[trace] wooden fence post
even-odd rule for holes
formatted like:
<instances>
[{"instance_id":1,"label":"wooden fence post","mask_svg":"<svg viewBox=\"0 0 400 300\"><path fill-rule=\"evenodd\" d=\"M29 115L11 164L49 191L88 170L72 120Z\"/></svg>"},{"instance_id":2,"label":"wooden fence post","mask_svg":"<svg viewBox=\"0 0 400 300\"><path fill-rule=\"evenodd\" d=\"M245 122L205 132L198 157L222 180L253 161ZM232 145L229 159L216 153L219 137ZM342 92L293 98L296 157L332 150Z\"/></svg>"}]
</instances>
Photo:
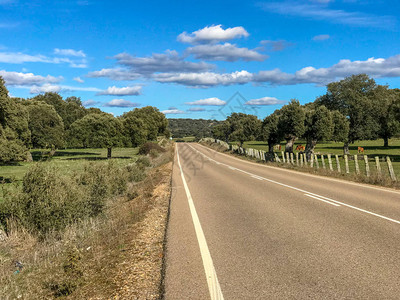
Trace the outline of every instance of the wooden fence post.
<instances>
[{"instance_id":1,"label":"wooden fence post","mask_svg":"<svg viewBox=\"0 0 400 300\"><path fill-rule=\"evenodd\" d=\"M319 169L319 163L317 154L314 155L315 157L316 168Z\"/></svg>"},{"instance_id":2,"label":"wooden fence post","mask_svg":"<svg viewBox=\"0 0 400 300\"><path fill-rule=\"evenodd\" d=\"M376 169L379 177L380 175L381 177L382 173L381 166L380 165L379 156L377 156L375 157Z\"/></svg>"},{"instance_id":3,"label":"wooden fence post","mask_svg":"<svg viewBox=\"0 0 400 300\"><path fill-rule=\"evenodd\" d=\"M275 162L279 162L280 164L281 160L279 158L278 154L276 153L274 153L275 158Z\"/></svg>"},{"instance_id":4,"label":"wooden fence post","mask_svg":"<svg viewBox=\"0 0 400 300\"><path fill-rule=\"evenodd\" d=\"M303 158L303 154L301 152L300 157L300 166L303 167L304 162Z\"/></svg>"},{"instance_id":5,"label":"wooden fence post","mask_svg":"<svg viewBox=\"0 0 400 300\"><path fill-rule=\"evenodd\" d=\"M348 159L348 155L344 155L345 165L346 173L349 174L349 168Z\"/></svg>"},{"instance_id":6,"label":"wooden fence post","mask_svg":"<svg viewBox=\"0 0 400 300\"><path fill-rule=\"evenodd\" d=\"M290 161L289 152L286 152L286 163L289 164L290 164Z\"/></svg>"},{"instance_id":7,"label":"wooden fence post","mask_svg":"<svg viewBox=\"0 0 400 300\"><path fill-rule=\"evenodd\" d=\"M286 162L284 153L282 150L281 155L282 153L282 160L284 164Z\"/></svg>"},{"instance_id":8,"label":"wooden fence post","mask_svg":"<svg viewBox=\"0 0 400 300\"><path fill-rule=\"evenodd\" d=\"M395 176L394 170L392 164L392 163L389 156L387 156L387 163L389 171L390 176L392 180L393 181L397 181L396 174Z\"/></svg>"},{"instance_id":9,"label":"wooden fence post","mask_svg":"<svg viewBox=\"0 0 400 300\"><path fill-rule=\"evenodd\" d=\"M333 171L332 161L331 156L331 154L326 155L328 156L328 162L330 171Z\"/></svg>"},{"instance_id":10,"label":"wooden fence post","mask_svg":"<svg viewBox=\"0 0 400 300\"><path fill-rule=\"evenodd\" d=\"M311 154L310 166L313 168L314 166L314 154Z\"/></svg>"},{"instance_id":11,"label":"wooden fence post","mask_svg":"<svg viewBox=\"0 0 400 300\"><path fill-rule=\"evenodd\" d=\"M340 156L336 155L335 156L337 166L337 170L340 174L341 172L341 167L339 157Z\"/></svg>"},{"instance_id":12,"label":"wooden fence post","mask_svg":"<svg viewBox=\"0 0 400 300\"><path fill-rule=\"evenodd\" d=\"M358 155L354 155L354 159L355 165L356 174L359 175L360 173L358 161Z\"/></svg>"},{"instance_id":13,"label":"wooden fence post","mask_svg":"<svg viewBox=\"0 0 400 300\"><path fill-rule=\"evenodd\" d=\"M304 163L307 167L308 165L307 157L305 153L303 153Z\"/></svg>"},{"instance_id":14,"label":"wooden fence post","mask_svg":"<svg viewBox=\"0 0 400 300\"><path fill-rule=\"evenodd\" d=\"M290 154L291 163L294 165L294 155L292 151Z\"/></svg>"},{"instance_id":15,"label":"wooden fence post","mask_svg":"<svg viewBox=\"0 0 400 300\"><path fill-rule=\"evenodd\" d=\"M321 155L321 160L323 169L326 169L325 160L324 159L324 155Z\"/></svg>"},{"instance_id":16,"label":"wooden fence post","mask_svg":"<svg viewBox=\"0 0 400 300\"><path fill-rule=\"evenodd\" d=\"M296 152L296 165L299 166L299 154L300 153Z\"/></svg>"}]
</instances>

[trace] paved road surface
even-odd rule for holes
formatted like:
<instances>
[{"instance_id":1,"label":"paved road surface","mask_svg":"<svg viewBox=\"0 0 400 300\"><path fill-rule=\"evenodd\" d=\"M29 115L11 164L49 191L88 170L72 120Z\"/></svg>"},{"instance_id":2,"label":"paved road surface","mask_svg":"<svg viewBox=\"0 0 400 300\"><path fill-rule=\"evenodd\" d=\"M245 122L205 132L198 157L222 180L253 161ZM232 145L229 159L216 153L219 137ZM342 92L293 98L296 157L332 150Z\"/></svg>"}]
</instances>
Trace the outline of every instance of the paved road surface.
<instances>
[{"instance_id":1,"label":"paved road surface","mask_svg":"<svg viewBox=\"0 0 400 300\"><path fill-rule=\"evenodd\" d=\"M259 165L216 152L199 144L177 144L173 176L173 189L170 219L167 237L165 299L396 299L400 299L400 193L393 191L271 167Z\"/></svg>"}]
</instances>

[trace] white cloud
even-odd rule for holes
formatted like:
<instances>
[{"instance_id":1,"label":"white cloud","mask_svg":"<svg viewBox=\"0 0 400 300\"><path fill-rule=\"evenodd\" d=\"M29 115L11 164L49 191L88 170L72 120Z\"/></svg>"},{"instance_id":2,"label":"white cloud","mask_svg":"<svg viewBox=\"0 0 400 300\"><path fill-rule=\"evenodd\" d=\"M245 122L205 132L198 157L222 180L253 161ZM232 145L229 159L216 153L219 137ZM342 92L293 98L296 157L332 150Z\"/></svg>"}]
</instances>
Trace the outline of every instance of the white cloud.
<instances>
[{"instance_id":1,"label":"white cloud","mask_svg":"<svg viewBox=\"0 0 400 300\"><path fill-rule=\"evenodd\" d=\"M238 38L244 37L248 37L249 34L242 26L224 29L220 27L223 25L215 25L213 26L207 26L202 29L195 31L190 34L186 32L181 33L178 37L177 40L184 43L188 43L193 44L206 42L207 43L226 41Z\"/></svg>"},{"instance_id":2,"label":"white cloud","mask_svg":"<svg viewBox=\"0 0 400 300\"><path fill-rule=\"evenodd\" d=\"M189 54L193 54L196 59L201 59L215 61L229 61L231 62L239 60L250 61L263 61L269 57L261 54L255 50L251 50L247 48L239 48L234 44L226 43L224 44L211 44L199 45L192 47L190 47L185 51Z\"/></svg>"},{"instance_id":3,"label":"white cloud","mask_svg":"<svg viewBox=\"0 0 400 300\"><path fill-rule=\"evenodd\" d=\"M330 39L330 35L326 34L322 34L320 35L314 36L313 39L315 41L321 41L325 40Z\"/></svg>"},{"instance_id":4,"label":"white cloud","mask_svg":"<svg viewBox=\"0 0 400 300\"><path fill-rule=\"evenodd\" d=\"M267 71L261 71L257 74L254 75L254 82L265 82L270 84L285 85L292 85L306 83L314 83L319 85L323 85L343 78L355 74L365 73L375 78L390 77L400 77L400 54L386 59L382 58L370 58L364 61L352 61L347 59L343 59L331 67L318 69L310 66L301 69L292 74L283 72L278 69Z\"/></svg>"},{"instance_id":5,"label":"white cloud","mask_svg":"<svg viewBox=\"0 0 400 300\"><path fill-rule=\"evenodd\" d=\"M17 86L18 85L22 86L27 85L39 85L47 83L56 83L62 80L64 78L60 77L54 77L49 75L45 76L35 75L32 73L10 72L4 70L0 70L0 76L2 76L5 81L7 85Z\"/></svg>"},{"instance_id":6,"label":"white cloud","mask_svg":"<svg viewBox=\"0 0 400 300\"><path fill-rule=\"evenodd\" d=\"M111 107L136 107L140 106L140 104L135 102L127 101L129 100L119 99L114 99L112 100L104 105L104 106Z\"/></svg>"},{"instance_id":7,"label":"white cloud","mask_svg":"<svg viewBox=\"0 0 400 300\"><path fill-rule=\"evenodd\" d=\"M54 50L54 54L64 56L65 56L84 57L82 58L86 57L86 55L82 50L76 51L78 50L68 49L63 49L55 48Z\"/></svg>"},{"instance_id":8,"label":"white cloud","mask_svg":"<svg viewBox=\"0 0 400 300\"><path fill-rule=\"evenodd\" d=\"M31 94L35 94L51 92L57 93L61 91L62 87L58 85L54 85L47 83L40 86L33 86L30 88L30 92Z\"/></svg>"},{"instance_id":9,"label":"white cloud","mask_svg":"<svg viewBox=\"0 0 400 300\"><path fill-rule=\"evenodd\" d=\"M226 104L226 102L222 100L221 100L218 98L215 97L211 98L203 99L191 102L187 102L184 104L191 105L208 106L221 106Z\"/></svg>"},{"instance_id":10,"label":"white cloud","mask_svg":"<svg viewBox=\"0 0 400 300\"><path fill-rule=\"evenodd\" d=\"M391 16L380 16L362 13L360 12L352 12L336 9L331 9L325 6L322 6L318 4L307 3L303 3L295 1L282 1L280 2L269 2L260 4L260 7L266 11L284 15L288 15L296 17L303 17L308 19L326 21L333 23L342 24L353 26L383 28L393 28L396 23L396 19Z\"/></svg>"},{"instance_id":11,"label":"white cloud","mask_svg":"<svg viewBox=\"0 0 400 300\"><path fill-rule=\"evenodd\" d=\"M84 79L83 81L80 77L74 77L73 80L80 83L84 83Z\"/></svg>"},{"instance_id":12,"label":"white cloud","mask_svg":"<svg viewBox=\"0 0 400 300\"><path fill-rule=\"evenodd\" d=\"M227 73L221 74L209 72L197 73L167 73L157 74L153 76L154 80L163 83L175 83L193 87L208 87L221 85L244 84L250 82L253 76L250 72L244 71L238 71L231 73Z\"/></svg>"},{"instance_id":13,"label":"white cloud","mask_svg":"<svg viewBox=\"0 0 400 300\"><path fill-rule=\"evenodd\" d=\"M205 108L197 107L192 107L190 108L186 111L193 112L199 112L206 111L206 110Z\"/></svg>"},{"instance_id":14,"label":"white cloud","mask_svg":"<svg viewBox=\"0 0 400 300\"><path fill-rule=\"evenodd\" d=\"M129 67L133 72L138 73L142 75L150 74L160 72L200 72L210 70L215 66L202 62L197 63L185 61L183 57L179 56L178 52L169 50L164 54L152 54L152 56L146 57L136 57L126 53L122 53L115 56L119 64Z\"/></svg>"},{"instance_id":15,"label":"white cloud","mask_svg":"<svg viewBox=\"0 0 400 300\"><path fill-rule=\"evenodd\" d=\"M109 87L105 90L98 93L98 95L108 95L125 96L134 95L136 96L141 94L142 86L138 86L124 87L119 88L115 86L111 86L113 87Z\"/></svg>"},{"instance_id":16,"label":"white cloud","mask_svg":"<svg viewBox=\"0 0 400 300\"><path fill-rule=\"evenodd\" d=\"M86 101L84 101L82 102L83 106L88 107L94 106L100 104L100 102L99 101L95 101L95 100L90 99Z\"/></svg>"},{"instance_id":17,"label":"white cloud","mask_svg":"<svg viewBox=\"0 0 400 300\"><path fill-rule=\"evenodd\" d=\"M116 68L114 69L104 69L97 71L91 72L86 76L89 77L95 77L93 78L105 77L109 78L113 80L135 80L141 77L141 74L127 70L125 70L120 68Z\"/></svg>"},{"instance_id":18,"label":"white cloud","mask_svg":"<svg viewBox=\"0 0 400 300\"><path fill-rule=\"evenodd\" d=\"M264 97L262 98L257 99L253 99L251 100L246 102L245 105L258 106L262 106L271 105L282 104L286 102L278 99L274 97Z\"/></svg>"},{"instance_id":19,"label":"white cloud","mask_svg":"<svg viewBox=\"0 0 400 300\"><path fill-rule=\"evenodd\" d=\"M161 110L162 113L167 114L185 114L185 112L181 110L177 109L170 109L162 111Z\"/></svg>"}]
</instances>

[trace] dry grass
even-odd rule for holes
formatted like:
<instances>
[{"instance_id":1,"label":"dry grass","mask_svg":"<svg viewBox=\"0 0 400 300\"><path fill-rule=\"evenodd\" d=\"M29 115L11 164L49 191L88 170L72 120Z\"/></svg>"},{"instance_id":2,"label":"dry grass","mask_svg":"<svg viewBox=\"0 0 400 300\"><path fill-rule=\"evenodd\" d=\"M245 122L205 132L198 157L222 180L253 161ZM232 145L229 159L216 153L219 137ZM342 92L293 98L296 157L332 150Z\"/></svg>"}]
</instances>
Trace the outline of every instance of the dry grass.
<instances>
[{"instance_id":1,"label":"dry grass","mask_svg":"<svg viewBox=\"0 0 400 300\"><path fill-rule=\"evenodd\" d=\"M9 224L11 229L7 238L0 242L0 299L51 299L60 296L69 299L110 299L111 297L129 299L149 299L150 295L158 297L161 272L162 247L170 190L171 165L170 160L172 154L168 151L153 160L152 164L158 166L149 170L146 178L141 183L129 183L126 194L108 200L105 215L69 226L58 239L50 238L41 241L13 222ZM15 263L17 260L24 265L20 271ZM140 278L147 278L142 282Z\"/></svg>"}]
</instances>

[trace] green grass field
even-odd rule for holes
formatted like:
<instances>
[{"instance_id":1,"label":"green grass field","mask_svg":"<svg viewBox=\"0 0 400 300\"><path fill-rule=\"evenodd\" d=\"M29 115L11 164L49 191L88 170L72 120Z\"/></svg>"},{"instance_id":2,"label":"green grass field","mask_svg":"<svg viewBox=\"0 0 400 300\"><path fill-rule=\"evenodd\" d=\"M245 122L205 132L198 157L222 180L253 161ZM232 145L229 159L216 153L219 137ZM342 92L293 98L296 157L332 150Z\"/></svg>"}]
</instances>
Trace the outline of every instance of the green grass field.
<instances>
[{"instance_id":1,"label":"green grass field","mask_svg":"<svg viewBox=\"0 0 400 300\"><path fill-rule=\"evenodd\" d=\"M378 155L382 161L382 157L390 156L396 174L400 179L400 139L390 139L389 148L383 147L383 140L365 141L359 141L349 146L351 156L357 154L358 147L363 147L367 156L369 157L370 168L372 172L375 170L375 162L374 157ZM320 154L334 154L343 155L343 143L327 142L321 142L316 145L315 153ZM267 143L260 141L249 141L244 143L244 148L251 148L268 151L268 147ZM360 172L365 173L365 165L363 160L359 161ZM350 172L354 172L355 168L355 164L353 160L349 161ZM305 141L300 140L295 143L294 149L298 145L306 145ZM382 163L382 170L387 174L386 165ZM342 172L344 169L344 163L342 159L340 160ZM281 143L282 150L284 150L285 142ZM336 168L336 162L333 162L333 167ZM325 160L327 165L327 159Z\"/></svg>"},{"instance_id":2,"label":"green grass field","mask_svg":"<svg viewBox=\"0 0 400 300\"><path fill-rule=\"evenodd\" d=\"M69 173L78 172L83 169L84 165L83 162L90 161L97 161L106 160L107 149L67 149L65 150L57 150L54 156L50 160L43 162L52 164L59 168L62 172ZM6 182L0 186L2 187L7 186L8 189L17 188L26 172L33 163L23 162L10 165L4 165L0 166L0 177L1 181ZM138 148L113 148L112 153L112 159L122 164L128 163L138 155ZM48 150L35 149L31 151L34 161L40 161L43 153L48 152ZM3 194L3 187L0 190L0 202Z\"/></svg>"}]
</instances>

